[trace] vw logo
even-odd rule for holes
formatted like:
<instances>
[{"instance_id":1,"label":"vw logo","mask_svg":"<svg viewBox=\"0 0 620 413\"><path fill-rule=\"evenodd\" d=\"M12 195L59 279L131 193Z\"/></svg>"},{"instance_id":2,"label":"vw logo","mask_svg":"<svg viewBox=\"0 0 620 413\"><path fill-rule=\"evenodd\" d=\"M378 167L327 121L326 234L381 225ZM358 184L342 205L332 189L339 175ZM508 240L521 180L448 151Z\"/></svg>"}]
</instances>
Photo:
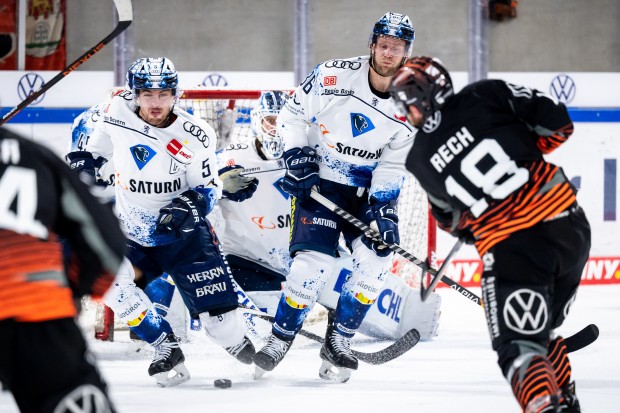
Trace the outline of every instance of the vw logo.
<instances>
[{"instance_id":1,"label":"vw logo","mask_svg":"<svg viewBox=\"0 0 620 413\"><path fill-rule=\"evenodd\" d=\"M226 79L220 74L216 73L211 73L213 74L209 74L203 79L202 84L204 86L213 86L224 87L228 86L228 83Z\"/></svg>"},{"instance_id":2,"label":"vw logo","mask_svg":"<svg viewBox=\"0 0 620 413\"><path fill-rule=\"evenodd\" d=\"M22 76L18 83L17 90L19 97L22 101L26 99L31 95L40 89L45 83L44 79L36 73L27 73L23 76ZM31 103L34 105L39 104L44 97L46 95L44 94Z\"/></svg>"},{"instance_id":3,"label":"vw logo","mask_svg":"<svg viewBox=\"0 0 620 413\"><path fill-rule=\"evenodd\" d=\"M558 100L563 103L567 104L571 102L574 98L576 94L576 86L574 80L569 76L565 74L561 74L554 77L551 82L550 89L550 94Z\"/></svg>"},{"instance_id":4,"label":"vw logo","mask_svg":"<svg viewBox=\"0 0 620 413\"><path fill-rule=\"evenodd\" d=\"M433 115L427 118L422 128L425 133L431 133L436 130L439 126L441 122L441 113L440 111L436 111Z\"/></svg>"},{"instance_id":5,"label":"vw logo","mask_svg":"<svg viewBox=\"0 0 620 413\"><path fill-rule=\"evenodd\" d=\"M533 335L541 332L546 327L549 318L547 304L544 297L541 293L528 289L524 288L515 291L509 295L505 301L503 315L505 323L511 330L524 335Z\"/></svg>"}]
</instances>

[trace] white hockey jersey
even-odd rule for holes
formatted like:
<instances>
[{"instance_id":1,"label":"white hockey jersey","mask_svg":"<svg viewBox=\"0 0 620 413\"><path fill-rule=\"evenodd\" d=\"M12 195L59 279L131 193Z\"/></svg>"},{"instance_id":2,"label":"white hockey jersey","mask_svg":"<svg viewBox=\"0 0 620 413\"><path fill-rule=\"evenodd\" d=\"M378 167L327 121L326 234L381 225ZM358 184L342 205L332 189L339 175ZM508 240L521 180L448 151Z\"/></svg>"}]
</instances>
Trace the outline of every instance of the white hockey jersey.
<instances>
[{"instance_id":1,"label":"white hockey jersey","mask_svg":"<svg viewBox=\"0 0 620 413\"><path fill-rule=\"evenodd\" d=\"M145 246L153 246L166 242L153 234L160 208L170 203L172 199L190 188L204 188L212 190L214 199L221 196L221 182L218 177L215 150L216 140L215 131L205 122L176 107L172 110L178 118L170 125L164 128L155 128L136 116L133 95L127 90L112 98L105 112L103 121L98 122L84 149L92 153L94 157L101 156L114 161L116 209L120 221L129 239ZM109 174L104 164L103 175Z\"/></svg>"},{"instance_id":2,"label":"white hockey jersey","mask_svg":"<svg viewBox=\"0 0 620 413\"><path fill-rule=\"evenodd\" d=\"M362 56L341 60L331 60L318 65L296 90L278 116L278 132L284 137L286 149L308 146L316 149L319 156L320 178L355 187L370 188L370 194L381 200L397 199L403 181L405 160L412 145L415 129L398 116L397 107L388 94L372 90L369 81L369 56Z\"/></svg>"},{"instance_id":3,"label":"white hockey jersey","mask_svg":"<svg viewBox=\"0 0 620 413\"><path fill-rule=\"evenodd\" d=\"M218 155L219 168L234 165L244 166L243 174L256 177L259 181L258 187L252 197L242 202L235 202L223 199L217 204L224 219L214 219L215 228L224 250L225 254L232 254L256 263L286 276L290 267L291 259L289 254L290 208L289 195L278 186L278 182L283 178L286 168L282 159L272 160L264 160L259 156L253 138L230 144Z\"/></svg>"}]
</instances>

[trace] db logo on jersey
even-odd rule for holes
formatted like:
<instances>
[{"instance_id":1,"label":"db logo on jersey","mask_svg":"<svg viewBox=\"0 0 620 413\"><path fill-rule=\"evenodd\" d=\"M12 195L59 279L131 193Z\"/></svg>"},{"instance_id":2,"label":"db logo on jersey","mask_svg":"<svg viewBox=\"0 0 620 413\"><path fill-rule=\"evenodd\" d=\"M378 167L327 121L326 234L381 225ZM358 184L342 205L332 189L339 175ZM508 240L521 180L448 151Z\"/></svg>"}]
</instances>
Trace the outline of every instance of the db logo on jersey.
<instances>
[{"instance_id":1,"label":"db logo on jersey","mask_svg":"<svg viewBox=\"0 0 620 413\"><path fill-rule=\"evenodd\" d=\"M171 139L165 149L178 161L185 164L189 163L193 157L193 153L176 139Z\"/></svg>"},{"instance_id":2,"label":"db logo on jersey","mask_svg":"<svg viewBox=\"0 0 620 413\"><path fill-rule=\"evenodd\" d=\"M337 82L337 77L335 76L325 76L324 79L324 86L335 86Z\"/></svg>"}]
</instances>

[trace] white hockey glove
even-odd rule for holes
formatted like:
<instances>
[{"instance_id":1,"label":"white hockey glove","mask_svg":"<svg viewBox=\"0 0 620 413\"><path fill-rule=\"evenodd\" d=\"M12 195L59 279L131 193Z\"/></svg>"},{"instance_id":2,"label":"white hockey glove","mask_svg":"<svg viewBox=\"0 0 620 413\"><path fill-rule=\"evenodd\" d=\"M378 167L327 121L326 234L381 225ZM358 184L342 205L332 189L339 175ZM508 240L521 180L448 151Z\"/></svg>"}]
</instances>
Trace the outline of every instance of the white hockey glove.
<instances>
[{"instance_id":1,"label":"white hockey glove","mask_svg":"<svg viewBox=\"0 0 620 413\"><path fill-rule=\"evenodd\" d=\"M257 189L259 181L257 178L240 175L244 168L238 164L234 166L228 166L223 168L218 171L219 178L223 183L223 190L222 194L224 198L228 199L235 202L241 202L251 197Z\"/></svg>"}]
</instances>

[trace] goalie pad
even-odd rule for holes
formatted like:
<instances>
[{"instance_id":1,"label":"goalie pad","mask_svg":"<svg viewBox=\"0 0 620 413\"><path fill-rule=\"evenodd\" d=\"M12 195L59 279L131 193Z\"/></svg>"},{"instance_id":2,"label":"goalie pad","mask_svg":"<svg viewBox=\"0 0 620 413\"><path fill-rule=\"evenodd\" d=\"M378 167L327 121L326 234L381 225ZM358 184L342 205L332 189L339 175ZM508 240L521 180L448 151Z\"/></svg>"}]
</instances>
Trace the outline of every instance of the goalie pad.
<instances>
[{"instance_id":1,"label":"goalie pad","mask_svg":"<svg viewBox=\"0 0 620 413\"><path fill-rule=\"evenodd\" d=\"M412 327L419 331L421 340L429 340L436 335L440 316L441 297L437 293L432 293L425 302L421 301L419 290L410 288L402 279L389 272L376 300L368 312L358 330L362 334L381 339L397 340L406 334ZM344 257L338 260L342 265L332 273L319 297L318 302L329 309L335 309L337 305L343 286L351 274L351 265L350 258Z\"/></svg>"}]
</instances>

